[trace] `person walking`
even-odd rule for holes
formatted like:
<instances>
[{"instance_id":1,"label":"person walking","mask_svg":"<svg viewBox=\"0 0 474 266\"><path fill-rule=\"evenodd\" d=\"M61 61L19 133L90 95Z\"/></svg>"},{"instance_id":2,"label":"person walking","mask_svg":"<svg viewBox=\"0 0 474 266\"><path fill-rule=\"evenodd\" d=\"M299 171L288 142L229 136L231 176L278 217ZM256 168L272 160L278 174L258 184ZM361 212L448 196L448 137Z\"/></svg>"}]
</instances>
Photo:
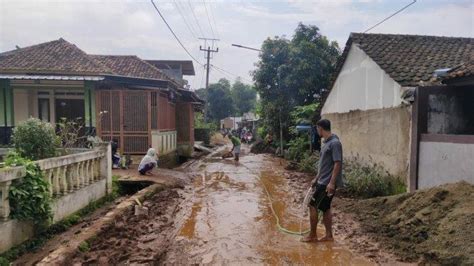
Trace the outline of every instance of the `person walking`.
<instances>
[{"instance_id":1,"label":"person walking","mask_svg":"<svg viewBox=\"0 0 474 266\"><path fill-rule=\"evenodd\" d=\"M331 132L331 122L325 118L317 122L316 125L318 133L324 140L320 155L318 174L311 184L314 193L309 203L310 215L310 231L308 235L303 237L300 241L304 242L331 241L333 240L332 226L332 218L331 203L335 193L336 188L343 186L342 174L343 156L342 145L338 137ZM323 211L323 223L325 228L326 234L323 238L318 239L317 234L318 210Z\"/></svg>"}]
</instances>

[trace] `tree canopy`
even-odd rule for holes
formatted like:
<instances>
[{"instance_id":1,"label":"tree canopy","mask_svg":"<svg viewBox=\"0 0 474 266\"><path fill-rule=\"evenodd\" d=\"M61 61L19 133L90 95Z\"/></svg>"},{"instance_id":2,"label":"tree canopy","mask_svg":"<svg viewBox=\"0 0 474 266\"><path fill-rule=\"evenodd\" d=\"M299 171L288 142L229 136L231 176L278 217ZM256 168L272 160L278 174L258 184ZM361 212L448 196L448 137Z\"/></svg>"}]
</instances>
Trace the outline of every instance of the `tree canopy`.
<instances>
[{"instance_id":1,"label":"tree canopy","mask_svg":"<svg viewBox=\"0 0 474 266\"><path fill-rule=\"evenodd\" d=\"M203 88L196 90L196 92L200 98L206 100L207 108L207 119L216 123L222 119L229 116L239 116L246 112L254 110L256 103L256 92L254 88L249 85L242 83L238 78L231 87L230 80L223 78L216 83L210 84L207 91Z\"/></svg>"},{"instance_id":2,"label":"tree canopy","mask_svg":"<svg viewBox=\"0 0 474 266\"><path fill-rule=\"evenodd\" d=\"M320 101L323 90L328 88L340 51L336 42L330 41L320 33L318 27L299 23L291 40L284 37L267 38L262 44L259 62L256 64L257 68L253 73L256 91L260 94L260 110L264 125L271 131L277 133L279 129L279 122L280 116L284 124L284 131L285 139L288 135L288 127L292 126L290 114L296 106L306 105Z\"/></svg>"}]
</instances>

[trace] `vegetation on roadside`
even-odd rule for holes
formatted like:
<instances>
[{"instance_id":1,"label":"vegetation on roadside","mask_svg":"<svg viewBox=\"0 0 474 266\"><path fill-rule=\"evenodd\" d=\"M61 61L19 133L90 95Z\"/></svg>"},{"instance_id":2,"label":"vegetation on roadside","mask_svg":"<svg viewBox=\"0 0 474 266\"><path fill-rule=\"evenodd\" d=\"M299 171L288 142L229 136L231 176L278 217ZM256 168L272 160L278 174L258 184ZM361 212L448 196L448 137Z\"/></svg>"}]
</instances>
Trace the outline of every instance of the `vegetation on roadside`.
<instances>
[{"instance_id":1,"label":"vegetation on roadside","mask_svg":"<svg viewBox=\"0 0 474 266\"><path fill-rule=\"evenodd\" d=\"M60 148L60 138L56 134L54 127L49 123L47 123L35 118L29 118L15 127L13 131L12 140L14 149L21 157L33 160L38 160L53 157L56 155L56 148Z\"/></svg>"},{"instance_id":2,"label":"vegetation on roadside","mask_svg":"<svg viewBox=\"0 0 474 266\"><path fill-rule=\"evenodd\" d=\"M81 222L84 217L92 213L102 207L118 198L122 193L118 184L118 176L113 176L112 193L96 201L91 202L85 207L77 212L54 224L38 234L33 238L26 241L18 246L14 247L2 254L0 254L0 266L7 265L19 258L21 256L29 252L33 252L44 245L44 243L56 235L65 232L71 227Z\"/></svg>"},{"instance_id":3,"label":"vegetation on roadside","mask_svg":"<svg viewBox=\"0 0 474 266\"><path fill-rule=\"evenodd\" d=\"M49 190L50 186L45 180L42 172L38 165L28 159L23 158L17 152L8 153L5 163L7 167L18 166L24 166L26 170L26 174L23 178L13 180L12 184L9 190L9 199L11 210L11 217L20 220L33 222L35 226L35 229L40 231L48 225L52 217L52 212L51 208L52 200Z\"/></svg>"},{"instance_id":4,"label":"vegetation on roadside","mask_svg":"<svg viewBox=\"0 0 474 266\"><path fill-rule=\"evenodd\" d=\"M401 178L394 176L389 173L381 166L376 164L372 165L363 164L355 160L353 161L345 161L343 171L345 182L345 192L349 197L366 198L394 195L406 192L406 186Z\"/></svg>"}]
</instances>

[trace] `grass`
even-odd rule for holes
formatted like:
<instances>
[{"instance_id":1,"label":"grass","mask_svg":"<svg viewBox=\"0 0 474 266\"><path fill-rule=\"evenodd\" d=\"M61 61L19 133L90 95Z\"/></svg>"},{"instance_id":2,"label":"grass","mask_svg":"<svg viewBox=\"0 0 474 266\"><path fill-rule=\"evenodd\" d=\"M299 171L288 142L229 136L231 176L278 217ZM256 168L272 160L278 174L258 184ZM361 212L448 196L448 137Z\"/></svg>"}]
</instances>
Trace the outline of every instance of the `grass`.
<instances>
[{"instance_id":1,"label":"grass","mask_svg":"<svg viewBox=\"0 0 474 266\"><path fill-rule=\"evenodd\" d=\"M82 218L90 214L96 210L102 207L106 204L113 201L121 195L121 192L117 181L119 176L113 176L112 191L113 192L100 199L92 202L82 209L60 221L52 225L45 230L34 237L15 247L14 247L0 255L0 266L8 265L21 256L29 252L33 252L44 245L44 243L58 234L65 232L71 227L81 222Z\"/></svg>"},{"instance_id":2,"label":"grass","mask_svg":"<svg viewBox=\"0 0 474 266\"><path fill-rule=\"evenodd\" d=\"M370 198L374 197L394 195L406 192L406 186L401 178L392 175L381 166L376 164L372 165L366 165L356 161L350 161L344 163L344 169L343 173L345 178L345 192L348 196L360 198Z\"/></svg>"}]
</instances>

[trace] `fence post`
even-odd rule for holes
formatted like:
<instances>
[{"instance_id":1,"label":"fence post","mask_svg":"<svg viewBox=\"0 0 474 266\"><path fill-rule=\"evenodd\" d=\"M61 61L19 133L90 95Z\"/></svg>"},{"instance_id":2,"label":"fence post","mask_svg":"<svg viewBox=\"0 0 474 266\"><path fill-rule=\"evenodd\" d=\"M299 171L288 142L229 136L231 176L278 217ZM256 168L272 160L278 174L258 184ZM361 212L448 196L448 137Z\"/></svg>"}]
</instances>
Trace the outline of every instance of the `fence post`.
<instances>
[{"instance_id":1,"label":"fence post","mask_svg":"<svg viewBox=\"0 0 474 266\"><path fill-rule=\"evenodd\" d=\"M112 166L111 147L111 143L106 143L108 144L104 144L101 148L105 154L101 157L100 164L100 175L101 179L104 178L106 179L106 191L109 195L112 191Z\"/></svg>"}]
</instances>

